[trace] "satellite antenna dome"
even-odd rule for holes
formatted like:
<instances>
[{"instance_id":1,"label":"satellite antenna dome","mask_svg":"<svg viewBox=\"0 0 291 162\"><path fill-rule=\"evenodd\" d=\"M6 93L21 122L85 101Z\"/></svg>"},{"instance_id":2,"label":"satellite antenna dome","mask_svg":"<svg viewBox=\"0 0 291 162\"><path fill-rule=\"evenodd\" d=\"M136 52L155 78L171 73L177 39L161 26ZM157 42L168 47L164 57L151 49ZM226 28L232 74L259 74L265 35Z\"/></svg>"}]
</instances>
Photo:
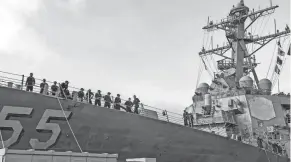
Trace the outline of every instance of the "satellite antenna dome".
<instances>
[{"instance_id":1,"label":"satellite antenna dome","mask_svg":"<svg viewBox=\"0 0 291 162\"><path fill-rule=\"evenodd\" d=\"M247 12L248 14L249 8L246 6L245 5L243 0L241 0L235 7L231 9L230 14L231 15L233 15L238 12L242 12L246 14Z\"/></svg>"},{"instance_id":2,"label":"satellite antenna dome","mask_svg":"<svg viewBox=\"0 0 291 162\"><path fill-rule=\"evenodd\" d=\"M207 83L200 83L197 89L196 88L196 92L201 92L199 93L206 94L208 92L209 86Z\"/></svg>"},{"instance_id":3,"label":"satellite antenna dome","mask_svg":"<svg viewBox=\"0 0 291 162\"><path fill-rule=\"evenodd\" d=\"M236 8L237 7L243 7L244 5L244 1L242 0L237 4Z\"/></svg>"},{"instance_id":4,"label":"satellite antenna dome","mask_svg":"<svg viewBox=\"0 0 291 162\"><path fill-rule=\"evenodd\" d=\"M240 87L245 88L252 88L253 86L253 79L251 77L247 76L243 76L239 81L239 83Z\"/></svg>"},{"instance_id":5,"label":"satellite antenna dome","mask_svg":"<svg viewBox=\"0 0 291 162\"><path fill-rule=\"evenodd\" d=\"M263 90L266 90L271 91L272 87L272 82L268 79L264 78L266 79L261 79L259 82L259 88Z\"/></svg>"},{"instance_id":6,"label":"satellite antenna dome","mask_svg":"<svg viewBox=\"0 0 291 162\"><path fill-rule=\"evenodd\" d=\"M199 88L209 88L209 85L206 83L200 83L198 87Z\"/></svg>"}]
</instances>

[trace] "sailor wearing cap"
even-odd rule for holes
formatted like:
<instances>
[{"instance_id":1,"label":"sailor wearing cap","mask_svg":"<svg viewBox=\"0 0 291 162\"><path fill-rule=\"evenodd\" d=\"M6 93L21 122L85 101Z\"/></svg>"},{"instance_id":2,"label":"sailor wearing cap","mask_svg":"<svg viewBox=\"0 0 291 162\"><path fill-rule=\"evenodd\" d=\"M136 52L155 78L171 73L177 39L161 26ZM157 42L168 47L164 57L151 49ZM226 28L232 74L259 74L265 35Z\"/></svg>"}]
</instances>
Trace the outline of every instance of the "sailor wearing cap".
<instances>
[{"instance_id":1,"label":"sailor wearing cap","mask_svg":"<svg viewBox=\"0 0 291 162\"><path fill-rule=\"evenodd\" d=\"M116 110L120 110L121 99L120 98L120 94L117 94L117 98L116 96L114 103L114 107Z\"/></svg>"},{"instance_id":2,"label":"sailor wearing cap","mask_svg":"<svg viewBox=\"0 0 291 162\"><path fill-rule=\"evenodd\" d=\"M102 95L101 94L101 90L98 90L96 94L95 92L95 105L101 106L101 101Z\"/></svg>"},{"instance_id":3,"label":"sailor wearing cap","mask_svg":"<svg viewBox=\"0 0 291 162\"><path fill-rule=\"evenodd\" d=\"M29 78L28 76L25 84L27 86L26 91L31 91L32 92L33 91L33 87L35 84L35 78L33 77L33 73L30 73L30 74Z\"/></svg>"},{"instance_id":4,"label":"sailor wearing cap","mask_svg":"<svg viewBox=\"0 0 291 162\"><path fill-rule=\"evenodd\" d=\"M43 79L43 81L40 85L40 92L41 94L45 94L46 96L48 89L48 84L46 83L46 79Z\"/></svg>"},{"instance_id":5,"label":"sailor wearing cap","mask_svg":"<svg viewBox=\"0 0 291 162\"><path fill-rule=\"evenodd\" d=\"M104 102L104 107L110 108L111 106L112 101L111 98L110 94L112 93L108 92L107 95L104 96L105 104Z\"/></svg>"},{"instance_id":6,"label":"sailor wearing cap","mask_svg":"<svg viewBox=\"0 0 291 162\"><path fill-rule=\"evenodd\" d=\"M86 98L91 105L92 103L92 99L94 95L91 91L91 89L89 89L86 94Z\"/></svg>"},{"instance_id":7,"label":"sailor wearing cap","mask_svg":"<svg viewBox=\"0 0 291 162\"><path fill-rule=\"evenodd\" d=\"M63 92L62 93L62 97L65 97L64 94L68 97L70 94L69 90L68 89L69 82L67 81L63 82L61 85L61 89Z\"/></svg>"},{"instance_id":8,"label":"sailor wearing cap","mask_svg":"<svg viewBox=\"0 0 291 162\"><path fill-rule=\"evenodd\" d=\"M55 80L54 83L51 87L51 92L53 96L55 96L58 90L57 82Z\"/></svg>"},{"instance_id":9,"label":"sailor wearing cap","mask_svg":"<svg viewBox=\"0 0 291 162\"><path fill-rule=\"evenodd\" d=\"M78 97L81 102L83 102L84 96L84 89L82 87L78 93Z\"/></svg>"},{"instance_id":10,"label":"sailor wearing cap","mask_svg":"<svg viewBox=\"0 0 291 162\"><path fill-rule=\"evenodd\" d=\"M126 110L126 112L132 113L131 107L132 109L133 104L131 100L131 98L127 98L129 99L125 102Z\"/></svg>"},{"instance_id":11,"label":"sailor wearing cap","mask_svg":"<svg viewBox=\"0 0 291 162\"><path fill-rule=\"evenodd\" d=\"M134 113L138 114L138 110L140 102L140 101L136 96L135 94L133 97Z\"/></svg>"}]
</instances>

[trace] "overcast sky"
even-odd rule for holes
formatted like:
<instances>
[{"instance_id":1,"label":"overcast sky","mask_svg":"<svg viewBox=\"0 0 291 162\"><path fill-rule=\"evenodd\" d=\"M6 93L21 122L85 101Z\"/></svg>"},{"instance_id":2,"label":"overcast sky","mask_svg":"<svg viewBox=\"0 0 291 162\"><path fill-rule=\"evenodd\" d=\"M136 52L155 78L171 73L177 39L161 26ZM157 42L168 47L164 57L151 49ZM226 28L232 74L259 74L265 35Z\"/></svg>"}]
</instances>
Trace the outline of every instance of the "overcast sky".
<instances>
[{"instance_id":1,"label":"overcast sky","mask_svg":"<svg viewBox=\"0 0 291 162\"><path fill-rule=\"evenodd\" d=\"M199 64L198 52L202 49L204 31L201 29L206 24L208 15L213 20L219 20L226 17L230 9L240 0L205 0L201 1L193 0L55 0L0 0L0 70L27 75L33 71L36 78L46 78L51 81L60 81L69 80L71 84L76 87L90 88L94 90L101 89L104 93L109 91L114 95L120 93L123 99L136 94L143 103L161 108L179 112L192 103L191 98L195 90ZM260 19L252 29L258 34L263 35L274 32L274 19L276 19L277 27L281 30L285 28L285 24L290 23L290 0L273 0L273 4L277 4L280 6L273 15ZM257 67L257 72L260 79L265 78L272 58L275 41L256 54L257 60L262 63ZM280 78L280 89L290 93L290 62L288 57ZM269 0L245 0L245 4L250 8L262 8L269 6ZM226 40L222 31L216 31L214 35L214 44L222 45ZM211 82L208 73L204 71L199 82ZM289 38L285 43L284 49L291 40ZM204 44L209 41L205 35Z\"/></svg>"}]
</instances>

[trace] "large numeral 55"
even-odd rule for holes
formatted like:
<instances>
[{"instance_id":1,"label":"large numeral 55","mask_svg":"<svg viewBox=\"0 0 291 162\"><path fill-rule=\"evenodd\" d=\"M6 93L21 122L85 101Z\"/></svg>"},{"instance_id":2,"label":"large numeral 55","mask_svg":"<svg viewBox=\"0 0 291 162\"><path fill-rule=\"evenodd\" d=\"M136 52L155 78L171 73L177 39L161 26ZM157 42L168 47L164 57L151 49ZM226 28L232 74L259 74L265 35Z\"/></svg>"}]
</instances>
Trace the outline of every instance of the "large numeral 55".
<instances>
[{"instance_id":1,"label":"large numeral 55","mask_svg":"<svg viewBox=\"0 0 291 162\"><path fill-rule=\"evenodd\" d=\"M7 120L10 116L28 116L32 113L33 109L32 108L20 107L4 106L0 114L0 130L1 128L8 129L13 129L13 133L11 137L5 141L3 141L4 143L4 147L8 148L10 146L16 143L18 140L22 131L23 131L23 128L20 122L19 121ZM1 144L3 142L1 141L0 141ZM2 145L0 145L1 146L0 148L2 148Z\"/></svg>"},{"instance_id":2,"label":"large numeral 55","mask_svg":"<svg viewBox=\"0 0 291 162\"><path fill-rule=\"evenodd\" d=\"M60 126L58 124L52 123L47 123L52 119L61 119L66 120L66 118L69 119L72 113L69 111L64 111L64 113L63 114L62 110L55 110L47 109L44 113L36 129L39 132L52 132L52 135L50 139L46 142L41 142L37 139L31 139L30 141L30 145L35 149L46 149L55 144L61 132ZM64 115L65 112L65 117Z\"/></svg>"}]
</instances>

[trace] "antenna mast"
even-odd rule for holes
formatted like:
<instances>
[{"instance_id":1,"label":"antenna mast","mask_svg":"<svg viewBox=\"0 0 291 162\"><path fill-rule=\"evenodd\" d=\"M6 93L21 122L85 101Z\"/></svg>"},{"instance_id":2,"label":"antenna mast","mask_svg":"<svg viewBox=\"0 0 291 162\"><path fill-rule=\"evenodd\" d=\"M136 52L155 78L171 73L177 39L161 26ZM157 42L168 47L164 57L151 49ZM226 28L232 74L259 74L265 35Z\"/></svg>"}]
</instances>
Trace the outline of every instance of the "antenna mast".
<instances>
[{"instance_id":1,"label":"antenna mast","mask_svg":"<svg viewBox=\"0 0 291 162\"><path fill-rule=\"evenodd\" d=\"M203 47L202 51L199 53L200 57L203 56L213 54L220 56L225 58L222 60L218 61L218 70L224 71L230 69L235 69L235 78L234 80L237 86L239 81L242 76L252 72L256 83L258 86L258 79L255 70L257 64L254 57L250 57L253 55L263 47L270 42L275 39L283 36L287 36L290 32L290 30L286 30L281 32L277 31L273 34L262 36L255 37L250 33L246 34L247 29L259 18L273 13L275 9L280 6L273 6L271 0L270 2L271 6L267 8L256 11L249 11L248 7L244 5L244 1L241 0L238 4L231 9L229 15L224 19L217 23L208 20L209 23L203 29L208 31L212 30L216 30L220 29L225 31L228 44L224 46L210 49L211 50L207 50ZM247 49L246 45L252 43L259 44L259 47L250 53ZM228 57L224 55L230 48L232 52L231 57ZM245 22L249 17L250 23L246 25Z\"/></svg>"}]
</instances>

